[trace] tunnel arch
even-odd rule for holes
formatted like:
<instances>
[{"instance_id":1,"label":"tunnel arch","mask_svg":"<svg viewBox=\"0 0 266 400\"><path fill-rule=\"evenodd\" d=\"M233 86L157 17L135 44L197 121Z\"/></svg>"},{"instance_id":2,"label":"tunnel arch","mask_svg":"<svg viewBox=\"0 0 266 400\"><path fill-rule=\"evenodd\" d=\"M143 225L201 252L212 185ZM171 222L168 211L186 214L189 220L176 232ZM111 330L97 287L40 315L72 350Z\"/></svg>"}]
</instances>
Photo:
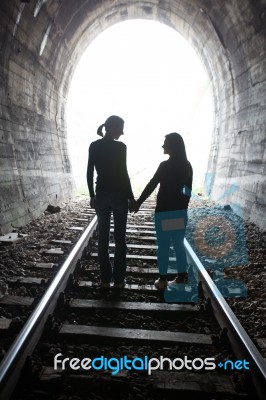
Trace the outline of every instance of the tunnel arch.
<instances>
[{"instance_id":1,"label":"tunnel arch","mask_svg":"<svg viewBox=\"0 0 266 400\"><path fill-rule=\"evenodd\" d=\"M211 197L223 203L238 204L245 217L265 229L265 163L266 159L265 144L265 78L266 73L265 28L266 1L234 0L221 3L211 0L141 0L105 0L93 2L89 0L32 0L11 2L4 0L0 4L1 22L1 42L3 49L1 56L1 101L2 109L1 118L2 150L0 157L5 173L1 175L1 233L7 231L13 226L22 225L41 214L49 202L59 202L71 196L72 187L71 172L67 149L67 132L65 120L66 103L69 85L76 66L84 50L97 35L113 24L130 19L151 19L165 24L173 28L186 38L196 51L203 63L212 83L214 102L214 129L209 164L209 185Z\"/></svg>"}]
</instances>

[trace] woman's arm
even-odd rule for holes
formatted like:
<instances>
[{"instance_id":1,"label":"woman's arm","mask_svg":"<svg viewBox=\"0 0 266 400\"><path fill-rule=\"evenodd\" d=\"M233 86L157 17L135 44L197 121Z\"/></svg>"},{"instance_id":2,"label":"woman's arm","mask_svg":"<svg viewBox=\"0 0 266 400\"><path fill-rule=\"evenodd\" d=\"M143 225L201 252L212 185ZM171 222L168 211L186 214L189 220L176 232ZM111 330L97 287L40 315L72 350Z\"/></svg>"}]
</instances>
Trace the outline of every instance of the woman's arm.
<instances>
[{"instance_id":1,"label":"woman's arm","mask_svg":"<svg viewBox=\"0 0 266 400\"><path fill-rule=\"evenodd\" d=\"M93 177L94 179L94 165L93 148L92 143L89 148L89 153L87 169L87 181L90 197L93 198L95 197L94 186Z\"/></svg>"},{"instance_id":2,"label":"woman's arm","mask_svg":"<svg viewBox=\"0 0 266 400\"><path fill-rule=\"evenodd\" d=\"M186 181L183 190L184 188L184 194L186 197L185 196L187 206L188 206L191 196L192 190L193 172L192 166L189 163L189 174Z\"/></svg>"},{"instance_id":3,"label":"woman's arm","mask_svg":"<svg viewBox=\"0 0 266 400\"><path fill-rule=\"evenodd\" d=\"M151 194L155 189L160 182L161 172L162 168L161 164L160 164L152 179L149 182L144 189L137 202L139 205L140 206Z\"/></svg>"},{"instance_id":4,"label":"woman's arm","mask_svg":"<svg viewBox=\"0 0 266 400\"><path fill-rule=\"evenodd\" d=\"M131 185L130 179L128 174L127 165L127 148L125 144L124 147L125 145L123 152L123 162L124 166L125 176L126 192L129 200L133 200L134 198L134 197Z\"/></svg>"}]
</instances>

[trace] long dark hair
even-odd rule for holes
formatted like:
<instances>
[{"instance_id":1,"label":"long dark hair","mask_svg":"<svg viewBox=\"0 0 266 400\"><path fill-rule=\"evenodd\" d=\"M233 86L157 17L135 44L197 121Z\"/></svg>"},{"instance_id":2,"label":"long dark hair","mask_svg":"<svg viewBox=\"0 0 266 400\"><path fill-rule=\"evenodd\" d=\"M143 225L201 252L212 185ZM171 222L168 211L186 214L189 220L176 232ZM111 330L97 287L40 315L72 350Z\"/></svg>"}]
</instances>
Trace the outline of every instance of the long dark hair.
<instances>
[{"instance_id":1,"label":"long dark hair","mask_svg":"<svg viewBox=\"0 0 266 400\"><path fill-rule=\"evenodd\" d=\"M103 133L102 130L104 126L106 131L107 132L109 128L115 128L120 126L125 121L120 117L115 115L111 115L113 116L108 117L104 124L100 125L97 130L97 134L102 137L103 137Z\"/></svg>"},{"instance_id":2,"label":"long dark hair","mask_svg":"<svg viewBox=\"0 0 266 400\"><path fill-rule=\"evenodd\" d=\"M171 148L171 152L174 157L178 159L180 163L185 163L187 162L187 158L185 145L183 139L181 135L175 132L168 134L165 137Z\"/></svg>"}]
</instances>

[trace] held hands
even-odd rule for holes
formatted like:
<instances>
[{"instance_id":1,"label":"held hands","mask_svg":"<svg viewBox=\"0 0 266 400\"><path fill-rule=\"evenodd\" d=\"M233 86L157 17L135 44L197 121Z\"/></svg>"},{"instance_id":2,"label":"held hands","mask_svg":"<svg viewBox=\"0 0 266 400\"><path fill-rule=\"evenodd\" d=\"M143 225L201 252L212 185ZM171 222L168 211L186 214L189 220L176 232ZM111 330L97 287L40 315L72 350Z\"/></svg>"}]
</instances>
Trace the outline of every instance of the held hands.
<instances>
[{"instance_id":1,"label":"held hands","mask_svg":"<svg viewBox=\"0 0 266 400\"><path fill-rule=\"evenodd\" d=\"M129 211L132 212L137 213L139 211L140 205L136 200L132 199L130 199L129 202ZM93 209L95 209L96 201L96 197L91 197L90 202L90 207Z\"/></svg>"},{"instance_id":2,"label":"held hands","mask_svg":"<svg viewBox=\"0 0 266 400\"><path fill-rule=\"evenodd\" d=\"M132 212L137 213L139 211L140 205L135 199L130 199L129 202L129 211ZM90 202L90 207L93 209L95 209L96 201L96 197L91 197Z\"/></svg>"},{"instance_id":3,"label":"held hands","mask_svg":"<svg viewBox=\"0 0 266 400\"><path fill-rule=\"evenodd\" d=\"M132 212L137 213L139 211L140 205L136 200L132 199L130 199L129 202L129 211Z\"/></svg>"}]
</instances>

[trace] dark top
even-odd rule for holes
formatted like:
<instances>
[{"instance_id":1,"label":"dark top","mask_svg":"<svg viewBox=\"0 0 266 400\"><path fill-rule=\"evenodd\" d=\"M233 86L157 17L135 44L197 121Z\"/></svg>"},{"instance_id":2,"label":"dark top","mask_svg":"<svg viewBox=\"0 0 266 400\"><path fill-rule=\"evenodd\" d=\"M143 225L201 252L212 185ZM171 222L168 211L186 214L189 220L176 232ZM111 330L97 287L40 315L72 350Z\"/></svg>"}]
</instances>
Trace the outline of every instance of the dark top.
<instances>
[{"instance_id":1,"label":"dark top","mask_svg":"<svg viewBox=\"0 0 266 400\"><path fill-rule=\"evenodd\" d=\"M91 197L95 197L93 175L94 177L94 166L97 172L96 191L121 192L127 193L128 199L134 198L126 165L126 146L124 143L107 138L103 138L92 142L89 148L89 155L87 171L87 180L89 191Z\"/></svg>"},{"instance_id":2,"label":"dark top","mask_svg":"<svg viewBox=\"0 0 266 400\"><path fill-rule=\"evenodd\" d=\"M157 186L159 183L160 186L157 197L157 202L155 212L159 212L179 210L183 210L188 208L191 192L193 175L193 171L191 165L188 161L184 164L182 164L177 160L173 158L169 158L169 160L162 162L159 166L155 174L143 191L138 201L140 205L147 199Z\"/></svg>"}]
</instances>

